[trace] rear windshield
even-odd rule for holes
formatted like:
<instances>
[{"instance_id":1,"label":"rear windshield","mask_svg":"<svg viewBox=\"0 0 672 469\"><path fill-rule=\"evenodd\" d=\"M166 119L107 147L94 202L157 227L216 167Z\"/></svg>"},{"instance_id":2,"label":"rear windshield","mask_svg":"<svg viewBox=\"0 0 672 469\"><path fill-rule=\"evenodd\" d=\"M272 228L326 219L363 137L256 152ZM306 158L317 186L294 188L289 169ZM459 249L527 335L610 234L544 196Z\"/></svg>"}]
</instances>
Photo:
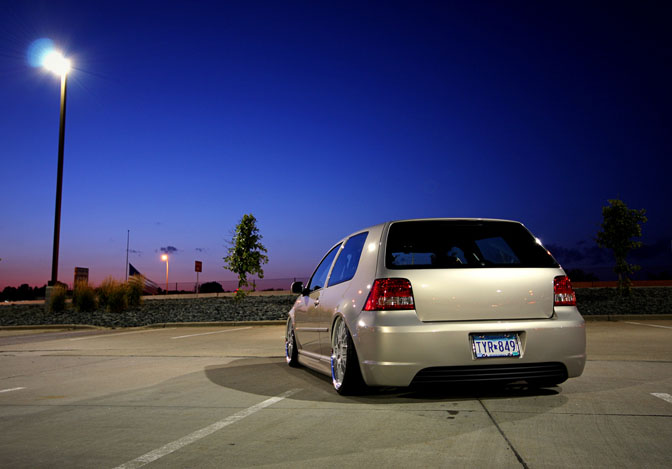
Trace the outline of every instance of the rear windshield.
<instances>
[{"instance_id":1,"label":"rear windshield","mask_svg":"<svg viewBox=\"0 0 672 469\"><path fill-rule=\"evenodd\" d=\"M388 234L386 257L386 267L390 269L465 268L496 267L514 268L519 267L558 267L557 263L547 250L541 246L526 228L516 222L427 220L421 221L398 222L391 225Z\"/></svg>"}]
</instances>

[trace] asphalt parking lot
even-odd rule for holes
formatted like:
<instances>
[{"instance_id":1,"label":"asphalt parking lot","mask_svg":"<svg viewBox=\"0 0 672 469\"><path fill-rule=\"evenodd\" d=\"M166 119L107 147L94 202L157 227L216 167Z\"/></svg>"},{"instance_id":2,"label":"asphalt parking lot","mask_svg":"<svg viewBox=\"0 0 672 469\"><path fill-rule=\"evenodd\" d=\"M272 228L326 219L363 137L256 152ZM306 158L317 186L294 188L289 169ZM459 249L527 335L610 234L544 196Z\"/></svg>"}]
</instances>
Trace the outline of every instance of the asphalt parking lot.
<instances>
[{"instance_id":1,"label":"asphalt parking lot","mask_svg":"<svg viewBox=\"0 0 672 469\"><path fill-rule=\"evenodd\" d=\"M587 323L589 359L584 375L554 388L531 390L522 385L488 389L484 387L421 391L388 388L357 397L342 397L334 392L328 378L302 369L291 369L283 363L283 326L66 331L0 331L0 459L3 467L84 467L89 468L176 467L485 467L671 467L672 451L672 320Z\"/></svg>"}]
</instances>

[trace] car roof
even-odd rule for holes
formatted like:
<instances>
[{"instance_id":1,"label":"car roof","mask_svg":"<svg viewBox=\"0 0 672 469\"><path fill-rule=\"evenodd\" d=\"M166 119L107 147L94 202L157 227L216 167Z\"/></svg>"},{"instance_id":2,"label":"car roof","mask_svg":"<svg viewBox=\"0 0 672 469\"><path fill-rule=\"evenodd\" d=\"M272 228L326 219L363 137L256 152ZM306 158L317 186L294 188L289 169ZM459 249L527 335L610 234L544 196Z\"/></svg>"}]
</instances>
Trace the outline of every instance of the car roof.
<instances>
[{"instance_id":1,"label":"car roof","mask_svg":"<svg viewBox=\"0 0 672 469\"><path fill-rule=\"evenodd\" d=\"M521 222L514 220L505 219L483 218L473 218L459 217L455 218L445 217L437 217L435 218L419 218L405 219L393 220L382 223L358 230L352 233L353 234L373 229L382 227L396 223L403 222L426 221L476 221L499 222L515 223L522 224Z\"/></svg>"}]
</instances>

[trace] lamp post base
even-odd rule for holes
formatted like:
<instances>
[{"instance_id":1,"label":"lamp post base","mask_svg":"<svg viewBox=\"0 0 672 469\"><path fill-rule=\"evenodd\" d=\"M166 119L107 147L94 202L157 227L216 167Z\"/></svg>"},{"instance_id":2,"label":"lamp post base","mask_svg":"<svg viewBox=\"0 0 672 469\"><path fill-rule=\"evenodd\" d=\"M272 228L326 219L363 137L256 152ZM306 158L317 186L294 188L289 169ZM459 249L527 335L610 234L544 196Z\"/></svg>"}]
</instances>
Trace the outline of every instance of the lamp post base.
<instances>
[{"instance_id":1,"label":"lamp post base","mask_svg":"<svg viewBox=\"0 0 672 469\"><path fill-rule=\"evenodd\" d=\"M52 293L55 286L56 285L53 285L51 281L50 281L46 287L45 292L45 300L44 304L46 313L50 310L50 306Z\"/></svg>"}]
</instances>

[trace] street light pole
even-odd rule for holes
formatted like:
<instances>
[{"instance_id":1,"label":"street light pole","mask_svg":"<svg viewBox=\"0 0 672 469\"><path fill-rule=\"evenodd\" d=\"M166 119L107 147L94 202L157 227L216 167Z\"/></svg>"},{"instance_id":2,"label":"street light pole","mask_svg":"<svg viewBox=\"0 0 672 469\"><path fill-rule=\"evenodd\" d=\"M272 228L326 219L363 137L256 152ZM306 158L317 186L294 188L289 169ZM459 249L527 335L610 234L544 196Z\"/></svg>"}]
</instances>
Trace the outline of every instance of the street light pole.
<instances>
[{"instance_id":1,"label":"street light pole","mask_svg":"<svg viewBox=\"0 0 672 469\"><path fill-rule=\"evenodd\" d=\"M66 59L63 54L55 50L52 50L44 56L42 63L45 68L59 76L61 80L60 112L59 133L58 158L57 181L55 213L54 230L54 236L51 279L48 284L53 287L57 284L60 234L61 202L62 196L62 185L64 154L65 122L66 110L67 84L67 76L71 66L70 60Z\"/></svg>"},{"instance_id":2,"label":"street light pole","mask_svg":"<svg viewBox=\"0 0 672 469\"><path fill-rule=\"evenodd\" d=\"M67 89L67 70L63 70L61 74L60 116L59 131L58 160L56 198L53 247L51 279L49 283L50 286L55 286L57 282L60 236L61 201L62 197L62 184L64 160L64 149L65 127Z\"/></svg>"},{"instance_id":3,"label":"street light pole","mask_svg":"<svg viewBox=\"0 0 672 469\"><path fill-rule=\"evenodd\" d=\"M169 268L169 260L168 255L164 254L163 256L162 254L162 261L163 259L166 263L166 296L168 293L168 288Z\"/></svg>"}]
</instances>

